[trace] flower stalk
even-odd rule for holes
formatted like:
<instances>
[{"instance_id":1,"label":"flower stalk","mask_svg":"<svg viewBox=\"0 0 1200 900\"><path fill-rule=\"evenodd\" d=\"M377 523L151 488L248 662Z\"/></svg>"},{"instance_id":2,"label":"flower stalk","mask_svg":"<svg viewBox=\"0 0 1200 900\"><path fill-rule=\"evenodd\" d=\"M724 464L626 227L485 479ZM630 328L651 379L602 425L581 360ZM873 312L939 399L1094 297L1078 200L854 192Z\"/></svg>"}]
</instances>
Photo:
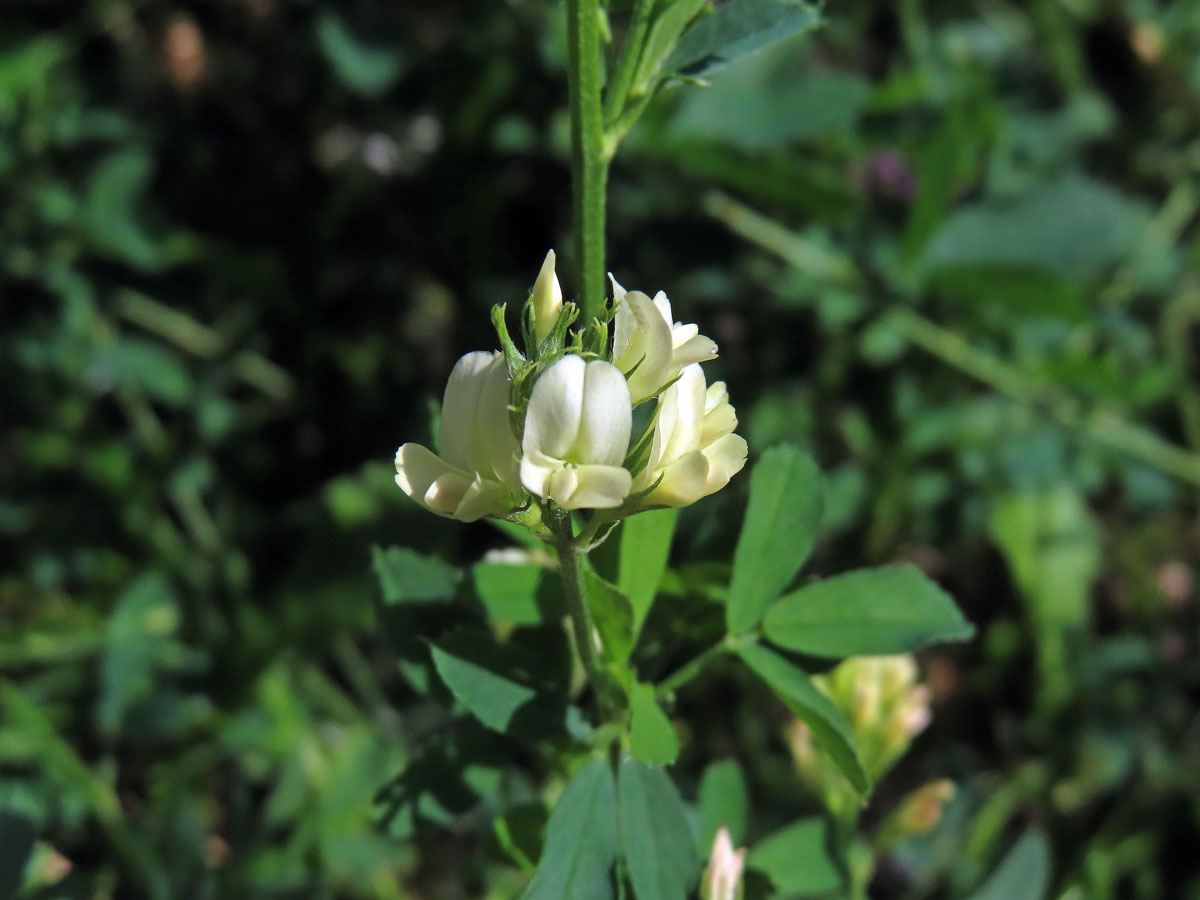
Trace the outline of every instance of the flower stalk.
<instances>
[{"instance_id":1,"label":"flower stalk","mask_svg":"<svg viewBox=\"0 0 1200 900\"><path fill-rule=\"evenodd\" d=\"M606 146L602 99L599 0L567 0L568 51L568 79L571 125L573 202L573 220L579 283L579 297L584 321L588 322L601 313L605 303L605 214L607 173L611 156Z\"/></svg>"}]
</instances>

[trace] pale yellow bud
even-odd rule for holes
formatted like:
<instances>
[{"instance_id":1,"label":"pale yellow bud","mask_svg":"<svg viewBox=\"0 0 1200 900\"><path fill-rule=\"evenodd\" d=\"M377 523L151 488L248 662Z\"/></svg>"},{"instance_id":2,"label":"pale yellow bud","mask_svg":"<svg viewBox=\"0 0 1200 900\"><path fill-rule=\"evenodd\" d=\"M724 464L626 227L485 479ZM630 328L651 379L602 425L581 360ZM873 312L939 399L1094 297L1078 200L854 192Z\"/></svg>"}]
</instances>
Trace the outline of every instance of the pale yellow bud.
<instances>
[{"instance_id":1,"label":"pale yellow bud","mask_svg":"<svg viewBox=\"0 0 1200 900\"><path fill-rule=\"evenodd\" d=\"M744 868L746 849L734 850L728 828L721 826L716 834L709 862L704 874L701 886L701 900L738 900L742 892L742 879Z\"/></svg>"},{"instance_id":2,"label":"pale yellow bud","mask_svg":"<svg viewBox=\"0 0 1200 900\"><path fill-rule=\"evenodd\" d=\"M555 273L555 253L551 249L547 254L533 288L532 294L533 321L535 338L540 343L552 332L563 305L563 297L561 287Z\"/></svg>"}]
</instances>

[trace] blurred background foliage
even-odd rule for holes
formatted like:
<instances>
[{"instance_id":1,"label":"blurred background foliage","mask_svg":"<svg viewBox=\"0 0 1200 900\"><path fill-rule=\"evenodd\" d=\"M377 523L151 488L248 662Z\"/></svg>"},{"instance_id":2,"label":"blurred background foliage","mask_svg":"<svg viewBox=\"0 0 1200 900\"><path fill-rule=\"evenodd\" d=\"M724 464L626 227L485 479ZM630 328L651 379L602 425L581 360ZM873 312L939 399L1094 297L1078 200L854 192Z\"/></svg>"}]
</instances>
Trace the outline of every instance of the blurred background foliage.
<instances>
[{"instance_id":1,"label":"blurred background foliage","mask_svg":"<svg viewBox=\"0 0 1200 900\"><path fill-rule=\"evenodd\" d=\"M0 896L55 898L513 897L520 891L544 821L538 760L423 698L430 686L383 638L369 548L397 544L468 566L506 539L492 528L434 522L393 487L391 455L401 441L426 439L448 369L462 352L493 345L486 309L523 300L547 246L559 248L571 294L563 7L533 0L391 5L367 2L44 0L6 3L0 35L0 560ZM667 291L713 337L753 455L785 440L811 449L829 474L832 495L815 571L913 560L948 586L981 632L974 645L923 657L935 720L880 787L867 822L922 780L950 777L958 789L931 832L897 844L874 883L874 897L967 897L1030 825L1048 835L1051 863L1022 843L976 896L1017 897L1002 879L1025 872L1023 897L1200 899L1200 662L1195 579L1200 451L1200 8L1187 0L1044 0L958 3L905 1L829 4L822 29L711 73L708 88L675 88L629 136L611 174L610 265L626 286ZM745 772L749 843L815 806L788 757L785 716L749 684L715 677L681 696L677 721L696 723L675 775L690 800L730 757ZM710 605L702 561L726 563L745 483L683 515L667 599L654 614L680 632ZM393 549L376 557L379 574L425 566L420 584L385 584L382 602L463 590L459 569ZM473 570L483 600L503 604L515 589Z\"/></svg>"}]
</instances>

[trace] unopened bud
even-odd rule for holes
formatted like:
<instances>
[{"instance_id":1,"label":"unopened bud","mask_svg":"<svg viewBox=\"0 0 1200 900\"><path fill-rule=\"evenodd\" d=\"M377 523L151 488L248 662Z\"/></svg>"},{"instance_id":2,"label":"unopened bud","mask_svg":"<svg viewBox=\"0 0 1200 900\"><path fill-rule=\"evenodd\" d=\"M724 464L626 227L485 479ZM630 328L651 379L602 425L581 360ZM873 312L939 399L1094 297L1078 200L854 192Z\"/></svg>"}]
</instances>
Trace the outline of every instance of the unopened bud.
<instances>
[{"instance_id":1,"label":"unopened bud","mask_svg":"<svg viewBox=\"0 0 1200 900\"><path fill-rule=\"evenodd\" d=\"M540 343L552 332L563 305L563 297L560 285L555 273L555 253L551 249L546 256L532 291L532 307L535 338Z\"/></svg>"},{"instance_id":2,"label":"unopened bud","mask_svg":"<svg viewBox=\"0 0 1200 900\"><path fill-rule=\"evenodd\" d=\"M701 887L701 900L740 900L742 893L742 880L746 849L734 850L728 828L721 826L716 834L709 863L704 874Z\"/></svg>"}]
</instances>

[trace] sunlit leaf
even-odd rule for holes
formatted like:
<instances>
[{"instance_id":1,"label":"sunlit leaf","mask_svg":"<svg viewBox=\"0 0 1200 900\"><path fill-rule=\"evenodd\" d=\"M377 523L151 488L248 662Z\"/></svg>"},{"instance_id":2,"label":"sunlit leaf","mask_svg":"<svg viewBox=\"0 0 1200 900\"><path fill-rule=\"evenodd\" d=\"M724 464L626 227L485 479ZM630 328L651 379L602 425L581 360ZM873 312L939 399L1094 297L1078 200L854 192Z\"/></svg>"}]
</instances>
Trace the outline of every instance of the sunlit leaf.
<instances>
[{"instance_id":1,"label":"sunlit leaf","mask_svg":"<svg viewBox=\"0 0 1200 900\"><path fill-rule=\"evenodd\" d=\"M672 723L657 703L653 686L640 683L634 685L630 695L630 751L635 758L649 765L664 766L674 762L679 752L678 740Z\"/></svg>"},{"instance_id":2,"label":"sunlit leaf","mask_svg":"<svg viewBox=\"0 0 1200 900\"><path fill-rule=\"evenodd\" d=\"M914 567L907 565L856 571L810 584L782 598L769 608L763 623L764 632L771 642L791 650L815 656L835 658L857 655L878 655L912 652L934 641L969 640L975 629L966 621L948 594Z\"/></svg>"},{"instance_id":3,"label":"sunlit leaf","mask_svg":"<svg viewBox=\"0 0 1200 900\"><path fill-rule=\"evenodd\" d=\"M781 446L767 451L754 468L751 479L749 502L735 552L727 613L728 629L735 634L747 631L756 625L768 606L793 579L811 551L821 521L822 491L820 472L812 458L791 447Z\"/></svg>"}]
</instances>

